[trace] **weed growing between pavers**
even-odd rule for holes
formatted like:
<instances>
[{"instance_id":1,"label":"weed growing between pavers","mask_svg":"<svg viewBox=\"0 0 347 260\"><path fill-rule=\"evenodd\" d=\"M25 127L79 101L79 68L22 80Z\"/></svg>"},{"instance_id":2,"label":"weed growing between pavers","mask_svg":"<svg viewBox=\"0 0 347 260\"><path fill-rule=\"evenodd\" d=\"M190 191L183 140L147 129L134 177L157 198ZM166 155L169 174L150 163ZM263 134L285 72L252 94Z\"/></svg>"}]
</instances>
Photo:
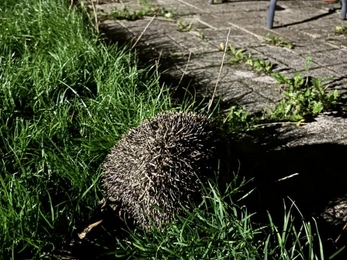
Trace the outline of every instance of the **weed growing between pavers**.
<instances>
[{"instance_id":1,"label":"weed growing between pavers","mask_svg":"<svg viewBox=\"0 0 347 260\"><path fill-rule=\"evenodd\" d=\"M136 20L141 19L145 16L161 16L166 18L171 19L175 16L173 11L169 11L164 8L159 6L155 6L147 2L141 4L145 6L144 7L138 10L133 11L126 5L120 10L115 7L112 9L111 13L106 16L109 18L132 20ZM193 27L193 23L191 22L187 22L181 19L177 19L177 31L182 32L186 32L190 31Z\"/></svg>"},{"instance_id":2,"label":"weed growing between pavers","mask_svg":"<svg viewBox=\"0 0 347 260\"><path fill-rule=\"evenodd\" d=\"M222 123L224 127L225 128L229 130L227 131L236 131L251 130L255 125L257 121L258 120L256 116L249 114L249 113L238 106L233 106L228 109L228 112L226 116L222 119Z\"/></svg>"},{"instance_id":3,"label":"weed growing between pavers","mask_svg":"<svg viewBox=\"0 0 347 260\"><path fill-rule=\"evenodd\" d=\"M300 72L297 72L292 78L278 72L273 72L274 65L267 61L259 59L254 59L251 53L247 53L245 49L239 49L232 45L229 45L228 49L224 50L224 44L220 44L220 50L225 51L231 56L230 61L233 63L240 63L240 62L248 64L257 71L263 73L267 74L276 79L279 84L283 87L283 91L284 97L275 103L275 108L264 112L261 117L252 117L253 122L260 122L265 120L274 121L303 121L308 118L313 117L324 111L326 111L335 106L339 103L339 95L337 90L331 91L329 93L329 86L324 83L332 79L330 78L316 78L305 76ZM308 76L312 61L312 57L307 57L305 64L305 71Z\"/></svg>"},{"instance_id":4,"label":"weed growing between pavers","mask_svg":"<svg viewBox=\"0 0 347 260\"><path fill-rule=\"evenodd\" d=\"M262 72L266 74L269 74L272 70L274 66L271 62L265 60L259 59L251 60L253 59L249 59L245 62L254 68L257 72Z\"/></svg>"},{"instance_id":5,"label":"weed growing between pavers","mask_svg":"<svg viewBox=\"0 0 347 260\"><path fill-rule=\"evenodd\" d=\"M153 6L152 4L146 3L148 4L144 4L144 7L138 10L130 10L130 8L126 5L124 5L122 9L119 9L115 7L112 9L111 13L107 15L107 18L123 19L128 20L136 20L141 19L145 16L162 16L167 18L170 19L174 17L174 15L173 11L170 11L166 10L162 7L158 6Z\"/></svg>"},{"instance_id":6,"label":"weed growing between pavers","mask_svg":"<svg viewBox=\"0 0 347 260\"><path fill-rule=\"evenodd\" d=\"M302 73L295 73L294 78L289 78L280 73L275 73L271 75L281 84L285 85L284 93L285 97L276 103L276 107L271 112L270 117L274 119L294 121L299 121L307 119L307 117L312 117L317 115L320 113L329 109L337 104L339 96L337 90L328 93L329 86L323 84L330 79L314 78L308 76L304 77ZM308 74L312 60L312 58L308 57L305 64L306 74Z\"/></svg>"},{"instance_id":7,"label":"weed growing between pavers","mask_svg":"<svg viewBox=\"0 0 347 260\"><path fill-rule=\"evenodd\" d=\"M271 35L273 34L267 34L265 39L264 42L265 43L269 45L290 49L293 49L295 45L294 43L289 42L282 37Z\"/></svg>"},{"instance_id":8,"label":"weed growing between pavers","mask_svg":"<svg viewBox=\"0 0 347 260\"><path fill-rule=\"evenodd\" d=\"M189 22L189 23L181 19L180 18L177 22L177 31L182 32L186 32L190 31L193 27L193 23L191 22Z\"/></svg>"},{"instance_id":9,"label":"weed growing between pavers","mask_svg":"<svg viewBox=\"0 0 347 260\"><path fill-rule=\"evenodd\" d=\"M265 60L259 59L254 58L252 54L251 53L247 53L245 49L241 48L237 48L234 46L230 44L226 50L223 43L221 43L220 46L220 50L225 52L231 56L230 61L232 63L241 63L239 62L245 63L249 65L255 70L260 73L270 74L271 73L274 66L271 62Z\"/></svg>"},{"instance_id":10,"label":"weed growing between pavers","mask_svg":"<svg viewBox=\"0 0 347 260\"><path fill-rule=\"evenodd\" d=\"M198 29L197 32L198 34L197 35L201 40L205 40L206 36L205 35L201 29Z\"/></svg>"},{"instance_id":11,"label":"weed growing between pavers","mask_svg":"<svg viewBox=\"0 0 347 260\"><path fill-rule=\"evenodd\" d=\"M347 26L344 25L344 24L340 24L342 25L335 26L334 31L335 34L347 34Z\"/></svg>"},{"instance_id":12,"label":"weed growing between pavers","mask_svg":"<svg viewBox=\"0 0 347 260\"><path fill-rule=\"evenodd\" d=\"M304 120L309 117L313 117L324 111L325 111L337 104L339 96L337 90L330 93L327 92L328 86L323 86L323 79L317 78L303 77L301 73L296 73L292 79L287 78L283 75L276 75L275 77L280 84L286 84L284 91L285 97L276 103L276 107L271 112L271 118L280 120L299 121Z\"/></svg>"}]
</instances>

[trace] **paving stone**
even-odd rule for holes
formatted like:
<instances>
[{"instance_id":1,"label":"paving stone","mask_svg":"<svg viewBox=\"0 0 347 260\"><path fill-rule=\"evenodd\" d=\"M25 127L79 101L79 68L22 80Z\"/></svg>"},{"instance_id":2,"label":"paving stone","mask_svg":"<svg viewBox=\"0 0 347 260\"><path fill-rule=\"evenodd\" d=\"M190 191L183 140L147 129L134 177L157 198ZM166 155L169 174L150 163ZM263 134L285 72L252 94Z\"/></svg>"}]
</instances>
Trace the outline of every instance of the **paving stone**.
<instances>
[{"instance_id":1,"label":"paving stone","mask_svg":"<svg viewBox=\"0 0 347 260\"><path fill-rule=\"evenodd\" d=\"M238 48L250 48L255 46L259 46L261 44L260 40L256 36L248 34L244 35L238 36L231 36L229 39L229 43L233 45Z\"/></svg>"},{"instance_id":2,"label":"paving stone","mask_svg":"<svg viewBox=\"0 0 347 260\"><path fill-rule=\"evenodd\" d=\"M242 107L248 111L252 113L257 112L263 109L267 109L274 106L273 100L269 100L266 96L261 95L256 91L248 86L249 82L239 81L231 81L225 82L221 81L219 85L217 91L217 97L220 98L222 102L231 104L232 105L238 105Z\"/></svg>"},{"instance_id":3,"label":"paving stone","mask_svg":"<svg viewBox=\"0 0 347 260\"><path fill-rule=\"evenodd\" d=\"M209 14L201 14L199 18L199 21L212 29L217 30L227 29L231 27L229 23L228 23L226 19L222 19L220 18L222 17L224 18L224 16L220 16L213 14L207 13Z\"/></svg>"},{"instance_id":4,"label":"paving stone","mask_svg":"<svg viewBox=\"0 0 347 260\"><path fill-rule=\"evenodd\" d=\"M294 43L295 44L298 42L300 42L307 38L307 35L306 35L299 31L291 29L291 27L280 27L282 28L277 28L275 29L270 31L269 34L274 35L272 34L277 34L282 37L285 41ZM308 42L306 41L305 41L303 42Z\"/></svg>"},{"instance_id":5,"label":"paving stone","mask_svg":"<svg viewBox=\"0 0 347 260\"><path fill-rule=\"evenodd\" d=\"M275 17L275 29L269 30L266 26L268 2L258 1L232 2L210 5L208 1L194 0L159 0L153 4L174 12L176 18L171 20L161 17L157 17L152 21L150 17L134 21L121 20L112 22L108 21L102 22L114 31L118 30L123 35L128 33L127 39L137 40L141 36L138 46L142 46L146 52L153 51L160 53L168 63L171 58L174 62L172 73L179 71L190 77L198 78L199 86L206 84L205 90L200 90L206 94L212 90L218 77L222 92L218 94L227 100L236 97L247 96L247 104L258 104L254 106L249 106L254 112L254 107L265 107L259 104L261 100L267 105L281 97L276 82L269 76L262 74L258 74L248 65L233 64L229 62L230 56L225 56L224 65L220 74L220 68L223 52L218 51L221 43L225 43L226 39L229 33L228 43L238 48L243 48L252 54L252 58L266 60L276 65L274 71L292 75L297 71L305 73L305 61L308 56L312 56L313 60L310 69L310 75L317 77L333 76L339 79L336 84L342 83L346 74L345 60L347 48L347 37L343 35L335 35L333 31L336 25L340 25L339 14L330 10L334 5L323 4L321 0L301 1L279 1ZM269 33L294 43L295 47L291 50L264 44L264 40ZM139 4L131 1L120 3L115 3L96 6L105 13L109 12L115 7L119 9L127 5L133 8L142 8ZM181 19L187 23L192 23L194 27L188 32L177 32L177 19ZM118 25L122 29L115 29Z\"/></svg>"},{"instance_id":6,"label":"paving stone","mask_svg":"<svg viewBox=\"0 0 347 260\"><path fill-rule=\"evenodd\" d=\"M231 17L231 19L226 19L226 21L230 24L240 28L244 28L244 26L250 25L254 25L254 21L257 21L265 26L267 19L267 14L266 12L262 13L258 13L256 12L254 13L247 13L247 16L243 15L243 16L238 18L234 17Z\"/></svg>"},{"instance_id":7,"label":"paving stone","mask_svg":"<svg viewBox=\"0 0 347 260\"><path fill-rule=\"evenodd\" d=\"M307 144L328 143L336 143L343 144L347 145L347 131L342 131L340 130L347 127L347 121L342 118L334 117L333 114L326 113L318 116L313 123L303 125L303 127L299 129L299 128L294 129L291 131L286 133L286 135L297 135L298 131L305 134L300 134L301 138L291 141L287 146L294 147L303 143ZM313 136L319 138L312 138ZM339 136L338 139L335 137Z\"/></svg>"},{"instance_id":8,"label":"paving stone","mask_svg":"<svg viewBox=\"0 0 347 260\"><path fill-rule=\"evenodd\" d=\"M338 74L334 71L329 68L330 67L324 67L326 68L322 68L310 69L308 73L311 76L316 78L320 78L325 79L337 77Z\"/></svg>"},{"instance_id":9,"label":"paving stone","mask_svg":"<svg viewBox=\"0 0 347 260\"><path fill-rule=\"evenodd\" d=\"M295 45L293 51L296 53L301 55L302 56L307 56L313 54L311 53L330 51L330 50L334 50L337 48L336 47L326 43L324 40L308 41L304 41L302 38L300 41L294 42Z\"/></svg>"},{"instance_id":10,"label":"paving stone","mask_svg":"<svg viewBox=\"0 0 347 260\"><path fill-rule=\"evenodd\" d=\"M325 37L325 42L331 46L332 46L346 50L347 48L347 40L346 35L331 35L326 38Z\"/></svg>"},{"instance_id":11,"label":"paving stone","mask_svg":"<svg viewBox=\"0 0 347 260\"><path fill-rule=\"evenodd\" d=\"M189 70L187 71L192 71L205 68L215 68L215 74L217 75L218 72L221 65L223 54L222 52L218 52L214 51L215 52L207 53L203 52L199 53L192 53L189 61L187 60L187 65L183 68Z\"/></svg>"},{"instance_id":12,"label":"paving stone","mask_svg":"<svg viewBox=\"0 0 347 260\"><path fill-rule=\"evenodd\" d=\"M242 82L238 81L234 81L228 82L225 81L220 83L217 89L217 96L220 97L223 102L228 102L230 103L242 105L242 104L246 103L244 100L246 96L251 94L253 91L245 86Z\"/></svg>"},{"instance_id":13,"label":"paving stone","mask_svg":"<svg viewBox=\"0 0 347 260\"><path fill-rule=\"evenodd\" d=\"M305 69L305 61L306 59L301 56L297 54L292 50L284 48L272 46L262 46L255 48L255 49L263 54L268 57L270 57L277 61L277 63L282 64L283 64L287 67L293 68L295 70L299 71ZM320 65L314 64L312 64L312 68L317 67Z\"/></svg>"},{"instance_id":14,"label":"paving stone","mask_svg":"<svg viewBox=\"0 0 347 260\"><path fill-rule=\"evenodd\" d=\"M158 6L165 6L165 10L174 14L172 15L178 15L181 17L183 17L187 15L195 15L200 13L197 9L188 5L176 2L172 3L172 1L167 1L170 3L166 3L162 1L158 1Z\"/></svg>"},{"instance_id":15,"label":"paving stone","mask_svg":"<svg viewBox=\"0 0 347 260\"><path fill-rule=\"evenodd\" d=\"M241 48L250 46L259 45L259 40L255 37L246 33L235 28L230 28L230 35L228 29L220 30L217 31L213 30L208 30L201 32L206 35L206 40L217 49L219 49L221 43L225 45L226 41L228 40L226 47L228 47L230 44L238 48ZM229 38L228 36L229 33Z\"/></svg>"},{"instance_id":16,"label":"paving stone","mask_svg":"<svg viewBox=\"0 0 347 260\"><path fill-rule=\"evenodd\" d=\"M334 65L342 64L346 63L346 58L347 52L343 50L335 49L336 50L331 50L322 52L318 52L314 53L314 61L319 64L323 66L327 66Z\"/></svg>"},{"instance_id":17,"label":"paving stone","mask_svg":"<svg viewBox=\"0 0 347 260\"><path fill-rule=\"evenodd\" d=\"M244 30L248 32L247 33L251 34L257 37L261 42L266 38L268 34L272 34L276 36L276 32L265 27L262 27L256 26L253 24L251 25L247 25L243 26ZM278 37L281 35L277 34Z\"/></svg>"},{"instance_id":18,"label":"paving stone","mask_svg":"<svg viewBox=\"0 0 347 260\"><path fill-rule=\"evenodd\" d=\"M325 67L330 70L335 72L337 75L335 76L338 76L347 77L347 63L341 63L343 64L328 66L329 67Z\"/></svg>"}]
</instances>

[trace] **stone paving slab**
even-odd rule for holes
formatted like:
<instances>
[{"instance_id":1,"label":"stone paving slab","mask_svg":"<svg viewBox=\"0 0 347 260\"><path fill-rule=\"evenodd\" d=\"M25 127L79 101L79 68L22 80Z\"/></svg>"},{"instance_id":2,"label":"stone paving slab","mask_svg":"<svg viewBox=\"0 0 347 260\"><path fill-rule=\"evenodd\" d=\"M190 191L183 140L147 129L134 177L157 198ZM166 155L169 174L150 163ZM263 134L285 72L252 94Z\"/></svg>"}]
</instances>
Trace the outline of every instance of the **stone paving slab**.
<instances>
[{"instance_id":1,"label":"stone paving slab","mask_svg":"<svg viewBox=\"0 0 347 260\"><path fill-rule=\"evenodd\" d=\"M196 0L153 0L152 3L173 12L175 19L168 19L164 17L146 17L142 19L131 21L110 19L102 22L103 29L111 27L126 34L128 39L136 40L141 37L138 46L145 46L143 50L146 56L150 51L175 62L165 69L173 75L184 75L195 78L198 83L197 93L206 98L210 96L218 78L217 96L224 102L235 100L247 110L255 113L259 109L272 106L282 95L281 89L271 77L254 72L250 67L243 65L234 65L229 62L229 56L225 57L224 66L220 72L223 53L219 49L220 44L225 43L228 36L227 45L231 44L238 48L244 48L256 58L267 60L276 65L275 70L290 75L299 72L305 73L305 59L311 55L313 60L310 68L309 75L322 78L335 77L333 87L342 92L347 92L346 68L347 40L346 35L335 35L334 30L335 26L343 24L347 26L347 22L341 21L339 17L339 4L330 4L324 3L320 0L300 0L278 1L274 24L275 28L271 30L266 27L267 12L269 1L229 1L221 4L209 5L208 1ZM109 13L114 7L121 11L124 6L139 10L143 7L135 0L126 0L119 3L111 3L96 5L96 9L102 9L104 13ZM264 40L268 33L281 37L296 45L293 49L286 49L265 44ZM178 32L177 19L193 25L192 30L185 32Z\"/></svg>"}]
</instances>

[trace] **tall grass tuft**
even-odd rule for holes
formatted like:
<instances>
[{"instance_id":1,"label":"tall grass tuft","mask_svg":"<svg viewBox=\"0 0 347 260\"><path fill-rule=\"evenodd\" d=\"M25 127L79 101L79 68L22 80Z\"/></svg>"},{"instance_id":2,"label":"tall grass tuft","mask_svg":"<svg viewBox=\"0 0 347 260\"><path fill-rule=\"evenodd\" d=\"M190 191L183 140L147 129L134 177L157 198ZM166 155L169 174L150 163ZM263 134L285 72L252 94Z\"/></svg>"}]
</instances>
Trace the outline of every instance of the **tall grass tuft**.
<instances>
[{"instance_id":1,"label":"tall grass tuft","mask_svg":"<svg viewBox=\"0 0 347 260\"><path fill-rule=\"evenodd\" d=\"M3 0L0 9L0 161L0 244L0 258L4 259L43 256L56 249L57 245L67 241L80 222L87 219L101 197L98 183L100 172L99 167L109 149L124 132L144 119L162 111L171 109L169 92L158 84L158 77L137 66L136 56L116 46L106 46L101 43L91 27L86 24L82 15L74 9L69 10L70 1L56 0L39 1L35 0L21 1Z\"/></svg>"},{"instance_id":2,"label":"tall grass tuft","mask_svg":"<svg viewBox=\"0 0 347 260\"><path fill-rule=\"evenodd\" d=\"M291 206L287 209L285 201L284 204L284 211L282 225L276 225L270 213L268 213L270 231L265 241L263 250L265 260L270 259L275 259L292 260L296 259L307 260L323 260L325 259L323 243L318 230L317 222L313 218L312 221L307 221L302 214L293 201L291 201Z\"/></svg>"},{"instance_id":3,"label":"tall grass tuft","mask_svg":"<svg viewBox=\"0 0 347 260\"><path fill-rule=\"evenodd\" d=\"M209 182L203 189L203 201L198 205L193 206L191 210L186 209L186 214L183 216L177 216L176 220L166 225L162 228L152 227L151 232L143 232L140 230L131 231L128 240L119 241L120 249L115 253L117 256L126 255L132 259L212 259L220 260L225 259L256 259L260 245L257 241L257 235L261 234L261 229L253 225L251 220L252 214L248 213L246 207L238 206L233 199L246 182L242 181L229 185L223 195L215 183Z\"/></svg>"},{"instance_id":4,"label":"tall grass tuft","mask_svg":"<svg viewBox=\"0 0 347 260\"><path fill-rule=\"evenodd\" d=\"M177 216L175 221L160 228L153 226L149 233L138 229L128 231L130 237L117 241L117 251L109 253L119 257L127 257L127 259L180 259L184 260L197 259L207 260L212 259L235 259L240 260L244 259L275 260L321 260L328 259L324 253L324 247L315 221L307 221L293 202L288 209L284 203L284 214L282 220L274 220L269 212L268 221L261 224L254 223L253 218L254 213L248 212L242 201L249 193L245 193L245 182L236 175L234 181L228 184L225 192L221 193L219 187L210 181L207 186L203 186L203 198L202 203L187 210L184 216ZM333 255L329 259L334 259Z\"/></svg>"}]
</instances>

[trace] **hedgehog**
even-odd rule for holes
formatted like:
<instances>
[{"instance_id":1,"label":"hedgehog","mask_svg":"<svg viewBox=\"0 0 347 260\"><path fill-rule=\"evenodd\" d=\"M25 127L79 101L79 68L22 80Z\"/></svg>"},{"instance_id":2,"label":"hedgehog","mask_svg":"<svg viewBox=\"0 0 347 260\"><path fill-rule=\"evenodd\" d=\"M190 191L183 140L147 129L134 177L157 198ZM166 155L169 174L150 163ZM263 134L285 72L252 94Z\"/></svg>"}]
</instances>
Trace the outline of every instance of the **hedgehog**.
<instances>
[{"instance_id":1,"label":"hedgehog","mask_svg":"<svg viewBox=\"0 0 347 260\"><path fill-rule=\"evenodd\" d=\"M120 139L107 156L103 164L102 185L105 191L105 198L108 205L113 209L133 220L133 223L147 229L151 222L160 227L164 223L172 221L175 215L183 213L183 208L189 209L193 202L198 202L202 181L214 176L221 146L225 144L223 140L221 130L212 124L207 117L192 113L174 112L167 112L145 121L137 127L132 129Z\"/></svg>"}]
</instances>

